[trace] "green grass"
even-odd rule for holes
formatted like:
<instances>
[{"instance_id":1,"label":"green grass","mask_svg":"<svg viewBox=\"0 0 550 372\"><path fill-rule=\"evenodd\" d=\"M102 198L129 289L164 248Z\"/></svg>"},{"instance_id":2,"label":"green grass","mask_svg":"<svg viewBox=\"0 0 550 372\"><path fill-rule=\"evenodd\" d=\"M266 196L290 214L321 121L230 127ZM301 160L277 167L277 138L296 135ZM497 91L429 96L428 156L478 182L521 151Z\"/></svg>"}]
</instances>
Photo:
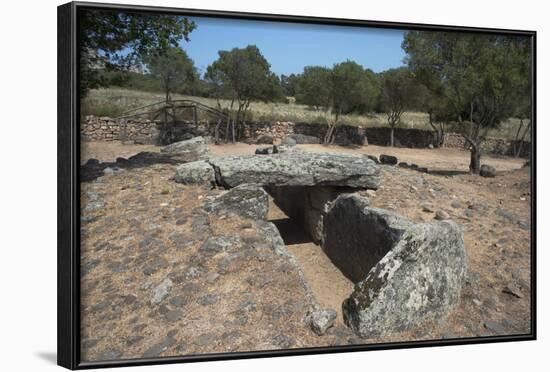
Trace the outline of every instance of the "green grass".
<instances>
[{"instance_id":1,"label":"green grass","mask_svg":"<svg viewBox=\"0 0 550 372\"><path fill-rule=\"evenodd\" d=\"M127 110L163 100L164 94L123 89L119 88L92 89L81 102L81 115L91 115L117 117ZM326 123L326 116L324 112L315 110L307 106L298 104L253 102L250 105L251 121L283 121L317 123ZM387 126L385 114L361 115L352 114L342 116L340 121L344 124L354 125L364 127L383 127ZM430 130L427 113L418 112L405 112L402 117L401 127ZM499 129L490 131L488 136L514 140L519 122L519 119L511 119L501 125ZM212 107L217 107L216 99L175 94L172 99L192 99ZM221 106L229 109L230 100L220 100Z\"/></svg>"}]
</instances>

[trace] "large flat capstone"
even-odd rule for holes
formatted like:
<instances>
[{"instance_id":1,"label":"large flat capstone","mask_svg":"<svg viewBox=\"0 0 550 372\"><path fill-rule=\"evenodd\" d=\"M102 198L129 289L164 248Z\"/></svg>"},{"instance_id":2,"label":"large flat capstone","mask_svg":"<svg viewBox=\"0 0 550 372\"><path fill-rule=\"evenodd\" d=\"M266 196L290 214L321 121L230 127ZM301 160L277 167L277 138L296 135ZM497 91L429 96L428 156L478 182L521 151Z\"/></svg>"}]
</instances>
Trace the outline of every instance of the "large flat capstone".
<instances>
[{"instance_id":1,"label":"large flat capstone","mask_svg":"<svg viewBox=\"0 0 550 372\"><path fill-rule=\"evenodd\" d=\"M405 330L428 319L437 319L445 315L458 303L462 286L467 273L467 264L462 231L458 225L450 220L416 224L393 212L369 207L368 200L356 194L339 195L333 203L324 220L324 236L323 249L339 269L356 283L353 293L344 301L342 308L345 323L362 337L372 337Z\"/></svg>"},{"instance_id":2,"label":"large flat capstone","mask_svg":"<svg viewBox=\"0 0 550 372\"><path fill-rule=\"evenodd\" d=\"M265 186L342 186L347 187L377 189L380 184L380 170L378 165L366 156L360 155L304 152L295 152L291 151L272 155L254 155L230 156L210 159L210 163L214 168L217 182L226 187L233 187L246 183L253 183Z\"/></svg>"}]
</instances>

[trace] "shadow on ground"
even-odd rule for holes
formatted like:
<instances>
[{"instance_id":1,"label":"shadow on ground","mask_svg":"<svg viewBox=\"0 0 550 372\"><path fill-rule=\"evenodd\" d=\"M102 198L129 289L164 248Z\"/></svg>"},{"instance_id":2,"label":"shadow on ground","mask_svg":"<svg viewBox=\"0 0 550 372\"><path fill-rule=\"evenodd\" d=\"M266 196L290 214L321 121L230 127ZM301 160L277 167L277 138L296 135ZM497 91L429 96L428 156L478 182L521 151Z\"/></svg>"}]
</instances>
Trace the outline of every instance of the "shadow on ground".
<instances>
[{"instance_id":1,"label":"shadow on ground","mask_svg":"<svg viewBox=\"0 0 550 372\"><path fill-rule=\"evenodd\" d=\"M431 170L430 169L429 174L437 176L447 176L466 175L470 173L468 171L456 170Z\"/></svg>"},{"instance_id":2,"label":"shadow on ground","mask_svg":"<svg viewBox=\"0 0 550 372\"><path fill-rule=\"evenodd\" d=\"M312 242L312 239L304 232L302 227L295 221L290 218L282 218L280 219L275 219L270 221L277 227L283 240L286 245L303 244Z\"/></svg>"},{"instance_id":3,"label":"shadow on ground","mask_svg":"<svg viewBox=\"0 0 550 372\"><path fill-rule=\"evenodd\" d=\"M151 152L141 152L127 159L125 158L117 158L115 162L100 162L95 159L89 159L85 164L80 167L80 182L90 182L104 175L107 168L116 169L132 169L145 167L157 164L178 164L181 163L167 155Z\"/></svg>"}]
</instances>

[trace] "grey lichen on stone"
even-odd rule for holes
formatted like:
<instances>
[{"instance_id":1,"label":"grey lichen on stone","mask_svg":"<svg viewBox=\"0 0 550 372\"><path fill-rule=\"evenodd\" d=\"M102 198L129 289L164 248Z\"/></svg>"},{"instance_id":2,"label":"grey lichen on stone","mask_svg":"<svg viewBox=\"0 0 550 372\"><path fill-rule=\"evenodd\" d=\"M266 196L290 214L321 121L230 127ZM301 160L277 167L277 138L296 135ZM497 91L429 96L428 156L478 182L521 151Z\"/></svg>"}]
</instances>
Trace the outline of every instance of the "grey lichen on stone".
<instances>
[{"instance_id":1,"label":"grey lichen on stone","mask_svg":"<svg viewBox=\"0 0 550 372\"><path fill-rule=\"evenodd\" d=\"M161 149L161 153L169 156L174 159L184 162L190 162L200 160L207 160L209 156L209 150L205 138L199 136L191 139L177 142L171 144L166 146Z\"/></svg>"},{"instance_id":2,"label":"grey lichen on stone","mask_svg":"<svg viewBox=\"0 0 550 372\"><path fill-rule=\"evenodd\" d=\"M429 319L436 319L447 314L458 303L462 286L467 274L467 263L462 230L457 224L450 220L416 224L393 212L369 207L368 202L358 195L342 195L336 199L327 217L327 227L332 224L329 236L340 231L341 241L337 253L331 246L323 247L331 259L336 255L343 257L353 257L355 261L365 260L365 266L361 268L361 263L354 265L348 260L344 261L343 271L356 268L368 270L361 280L357 276L360 271L353 270L354 290L350 297L343 302L342 309L345 323L362 337L378 336L394 332L404 331ZM374 264L366 259L373 256L382 257ZM325 238L325 244L335 244L335 242ZM363 230L363 235L356 234ZM347 219L344 214L347 209Z\"/></svg>"},{"instance_id":3,"label":"grey lichen on stone","mask_svg":"<svg viewBox=\"0 0 550 372\"><path fill-rule=\"evenodd\" d=\"M207 162L201 160L182 164L177 167L174 179L176 182L186 184L193 184L214 183L215 177L214 170L212 166Z\"/></svg>"},{"instance_id":4,"label":"grey lichen on stone","mask_svg":"<svg viewBox=\"0 0 550 372\"><path fill-rule=\"evenodd\" d=\"M172 280L168 278L166 278L157 286L153 288L152 293L151 301L151 305L156 305L163 301L166 298L170 292L172 288L173 284Z\"/></svg>"},{"instance_id":5,"label":"grey lichen on stone","mask_svg":"<svg viewBox=\"0 0 550 372\"><path fill-rule=\"evenodd\" d=\"M336 318L337 314L335 310L331 309L317 309L308 314L306 321L310 327L316 334L320 336L325 334L328 329L334 325Z\"/></svg>"},{"instance_id":6,"label":"grey lichen on stone","mask_svg":"<svg viewBox=\"0 0 550 372\"><path fill-rule=\"evenodd\" d=\"M218 196L213 200L206 203L203 207L207 212L216 213L221 213L228 212L248 218L265 220L267 216L269 202L267 194L260 185L254 184L242 184Z\"/></svg>"},{"instance_id":7,"label":"grey lichen on stone","mask_svg":"<svg viewBox=\"0 0 550 372\"><path fill-rule=\"evenodd\" d=\"M287 151L287 152L270 155L259 156L253 155L230 156L211 159L210 163L214 166L217 182L226 187L234 187L244 183L254 183L262 185L281 186L340 186L377 189L380 184L380 167L365 156L347 154L315 153L301 151Z\"/></svg>"}]
</instances>

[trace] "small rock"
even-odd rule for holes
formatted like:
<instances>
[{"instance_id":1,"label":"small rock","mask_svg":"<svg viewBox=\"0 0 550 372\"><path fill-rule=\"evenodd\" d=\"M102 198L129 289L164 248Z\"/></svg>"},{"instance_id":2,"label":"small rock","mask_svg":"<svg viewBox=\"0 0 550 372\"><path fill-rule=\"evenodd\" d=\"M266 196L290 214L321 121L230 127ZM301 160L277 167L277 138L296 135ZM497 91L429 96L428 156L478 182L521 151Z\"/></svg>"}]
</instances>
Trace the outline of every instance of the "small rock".
<instances>
[{"instance_id":1,"label":"small rock","mask_svg":"<svg viewBox=\"0 0 550 372\"><path fill-rule=\"evenodd\" d=\"M448 213L442 210L438 210L436 213L434 218L437 220L446 220L450 219L450 217Z\"/></svg>"},{"instance_id":2,"label":"small rock","mask_svg":"<svg viewBox=\"0 0 550 372\"><path fill-rule=\"evenodd\" d=\"M367 192L366 193L368 197L375 197L376 195L376 191L374 190L369 189L365 191Z\"/></svg>"},{"instance_id":3,"label":"small rock","mask_svg":"<svg viewBox=\"0 0 550 372\"><path fill-rule=\"evenodd\" d=\"M493 167L485 164L481 166L480 171L480 175L483 177L491 177L491 178L496 176L496 169Z\"/></svg>"},{"instance_id":4,"label":"small rock","mask_svg":"<svg viewBox=\"0 0 550 372\"><path fill-rule=\"evenodd\" d=\"M316 334L320 336L324 334L329 328L333 326L336 319L336 311L332 309L325 309L321 310L316 310L309 314L308 318L308 322L311 328Z\"/></svg>"},{"instance_id":5,"label":"small rock","mask_svg":"<svg viewBox=\"0 0 550 372\"><path fill-rule=\"evenodd\" d=\"M182 315L182 311L180 310L171 310L166 313L165 318L170 322L175 322L180 319L181 319Z\"/></svg>"},{"instance_id":6,"label":"small rock","mask_svg":"<svg viewBox=\"0 0 550 372\"><path fill-rule=\"evenodd\" d=\"M220 276L218 273L210 273L206 278L207 283L210 284L214 283Z\"/></svg>"},{"instance_id":7,"label":"small rock","mask_svg":"<svg viewBox=\"0 0 550 372\"><path fill-rule=\"evenodd\" d=\"M119 350L113 349L114 350L109 350L102 353L99 359L102 360L116 360L121 358L122 354Z\"/></svg>"},{"instance_id":8,"label":"small rock","mask_svg":"<svg viewBox=\"0 0 550 372\"><path fill-rule=\"evenodd\" d=\"M404 168L409 168L409 164L405 162L400 162L399 161L398 166Z\"/></svg>"},{"instance_id":9,"label":"small rock","mask_svg":"<svg viewBox=\"0 0 550 372\"><path fill-rule=\"evenodd\" d=\"M114 169L110 167L106 167L103 171L104 175L111 175L115 173Z\"/></svg>"},{"instance_id":10,"label":"small rock","mask_svg":"<svg viewBox=\"0 0 550 372\"><path fill-rule=\"evenodd\" d=\"M126 344L127 346L131 346L137 344L143 340L144 338L144 336L131 336L126 340Z\"/></svg>"},{"instance_id":11,"label":"small rock","mask_svg":"<svg viewBox=\"0 0 550 372\"><path fill-rule=\"evenodd\" d=\"M426 205L422 205L422 211L425 212L429 213L433 213L434 211L433 207L430 206L430 205L424 204Z\"/></svg>"},{"instance_id":12,"label":"small rock","mask_svg":"<svg viewBox=\"0 0 550 372\"><path fill-rule=\"evenodd\" d=\"M411 185L409 189L410 192L413 193L414 193L418 191L418 188L413 185Z\"/></svg>"},{"instance_id":13,"label":"small rock","mask_svg":"<svg viewBox=\"0 0 550 372\"><path fill-rule=\"evenodd\" d=\"M217 338L215 334L211 333L205 333L207 334L203 334L196 338L197 339L193 342L197 345L200 346L206 346L215 343L216 339Z\"/></svg>"},{"instance_id":14,"label":"small rock","mask_svg":"<svg viewBox=\"0 0 550 372\"><path fill-rule=\"evenodd\" d=\"M180 307L187 303L186 299L182 296L177 296L170 299L170 304L171 304L175 306Z\"/></svg>"},{"instance_id":15,"label":"small rock","mask_svg":"<svg viewBox=\"0 0 550 372\"><path fill-rule=\"evenodd\" d=\"M424 179L422 177L416 176L411 179L414 184L416 184L416 186L423 186L424 184Z\"/></svg>"},{"instance_id":16,"label":"small rock","mask_svg":"<svg viewBox=\"0 0 550 372\"><path fill-rule=\"evenodd\" d=\"M198 299L198 303L204 306L206 306L214 304L218 302L219 298L219 296L215 294L207 294Z\"/></svg>"},{"instance_id":17,"label":"small rock","mask_svg":"<svg viewBox=\"0 0 550 372\"><path fill-rule=\"evenodd\" d=\"M270 147L262 147L256 148L255 153L257 155L270 155L274 153L274 147L272 146L268 146Z\"/></svg>"},{"instance_id":18,"label":"small rock","mask_svg":"<svg viewBox=\"0 0 550 372\"><path fill-rule=\"evenodd\" d=\"M451 202L451 207L457 209L457 208L461 208L461 203L455 200Z\"/></svg>"},{"instance_id":19,"label":"small rock","mask_svg":"<svg viewBox=\"0 0 550 372\"><path fill-rule=\"evenodd\" d=\"M398 161L397 157L389 155L381 154L383 155L380 155L379 159L382 164L391 165L395 165L399 162Z\"/></svg>"},{"instance_id":20,"label":"small rock","mask_svg":"<svg viewBox=\"0 0 550 372\"><path fill-rule=\"evenodd\" d=\"M173 283L169 278L165 278L159 285L154 288L153 288L152 292L151 305L156 305L160 303L170 292L172 288L173 284Z\"/></svg>"},{"instance_id":21,"label":"small rock","mask_svg":"<svg viewBox=\"0 0 550 372\"><path fill-rule=\"evenodd\" d=\"M510 283L506 285L502 291L502 292L518 298L522 298L523 296L519 287L512 283Z\"/></svg>"},{"instance_id":22,"label":"small rock","mask_svg":"<svg viewBox=\"0 0 550 372\"><path fill-rule=\"evenodd\" d=\"M199 251L207 255L214 255L221 252L226 250L233 245L238 244L238 238L230 236L212 236L207 239L199 249Z\"/></svg>"},{"instance_id":23,"label":"small rock","mask_svg":"<svg viewBox=\"0 0 550 372\"><path fill-rule=\"evenodd\" d=\"M272 342L276 345L282 348L288 348L294 344L294 340L292 339L293 338L282 333L279 333L272 338Z\"/></svg>"}]
</instances>

